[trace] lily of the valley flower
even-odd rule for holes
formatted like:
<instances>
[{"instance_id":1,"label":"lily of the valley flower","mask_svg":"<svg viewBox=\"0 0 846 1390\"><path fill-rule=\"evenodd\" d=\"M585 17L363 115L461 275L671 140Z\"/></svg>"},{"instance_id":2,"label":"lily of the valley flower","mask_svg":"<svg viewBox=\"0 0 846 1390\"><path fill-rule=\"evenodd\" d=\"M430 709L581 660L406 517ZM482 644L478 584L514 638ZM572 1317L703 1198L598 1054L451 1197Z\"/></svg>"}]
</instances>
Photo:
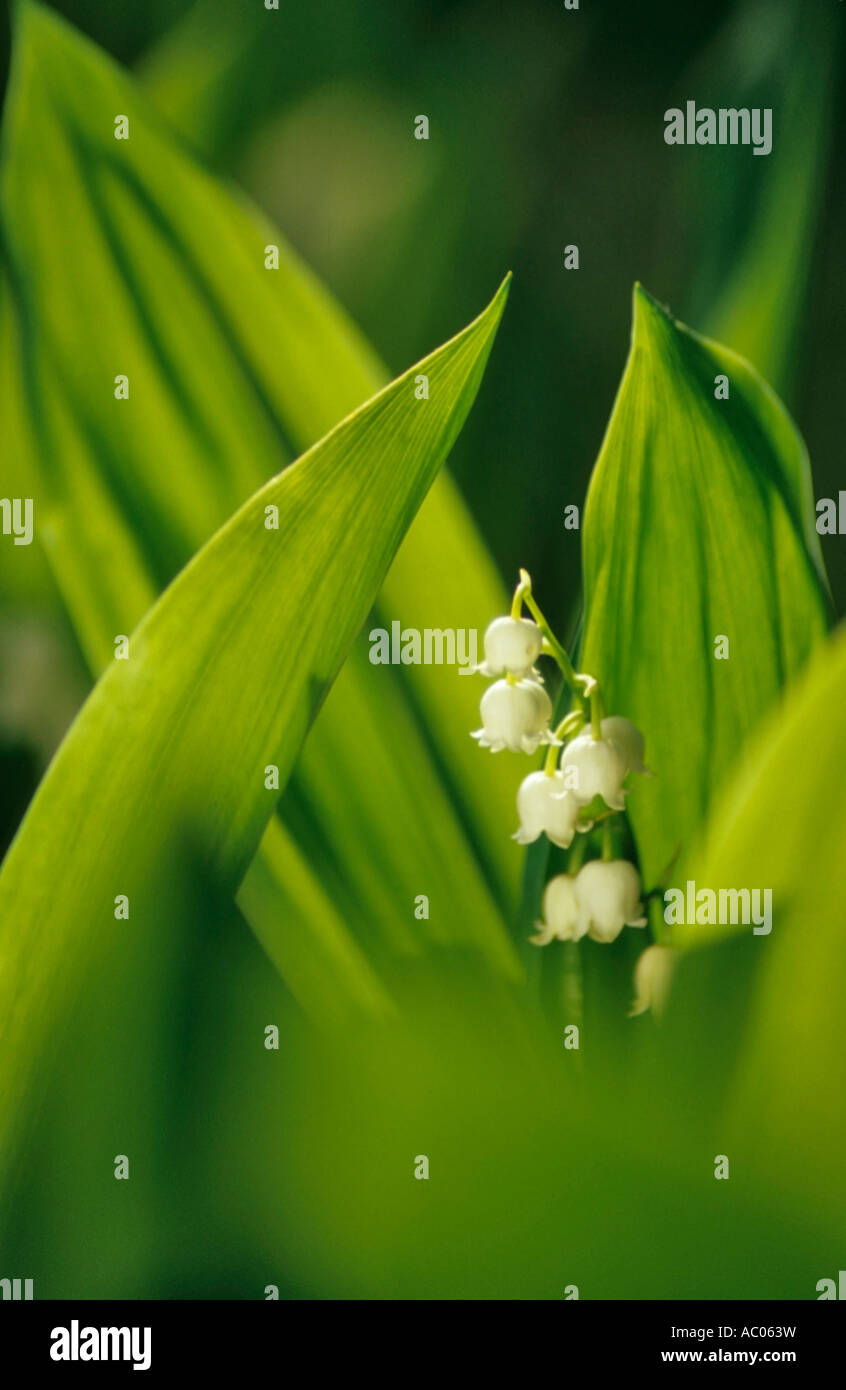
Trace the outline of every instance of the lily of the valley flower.
<instances>
[{"instance_id":1,"label":"lily of the valley flower","mask_svg":"<svg viewBox=\"0 0 846 1390\"><path fill-rule=\"evenodd\" d=\"M670 948L658 945L650 945L639 957L634 970L635 999L632 1005L629 1016L634 1017L650 1009L657 1015L661 1013L665 1004L674 967L677 953Z\"/></svg>"},{"instance_id":2,"label":"lily of the valley flower","mask_svg":"<svg viewBox=\"0 0 846 1390\"><path fill-rule=\"evenodd\" d=\"M537 624L530 619L502 616L495 619L488 625L484 637L485 660L476 668L483 676L494 677L507 673L518 678L531 673L541 651L542 633Z\"/></svg>"},{"instance_id":3,"label":"lily of the valley flower","mask_svg":"<svg viewBox=\"0 0 846 1390\"><path fill-rule=\"evenodd\" d=\"M576 830L590 830L592 821L576 825L582 806L564 785L564 776L560 771L548 776L543 770L528 775L520 785L517 795L517 808L521 826L512 838L524 845L536 841L544 832L551 842L562 848L568 848L573 840Z\"/></svg>"},{"instance_id":4,"label":"lily of the valley flower","mask_svg":"<svg viewBox=\"0 0 846 1390\"><path fill-rule=\"evenodd\" d=\"M608 818L624 809L630 774L651 776L644 761L644 736L628 718L604 715L605 704L598 680L589 672L577 672L568 653L550 627L533 594L531 576L522 568L509 615L495 618L484 632L484 661L474 669L494 680L481 699L482 727L472 734L479 744L495 752L505 749L532 754L541 743L549 745L544 768L525 776L516 794L520 825L513 837L520 844L530 844L545 834L554 845L569 850L578 831L589 831L597 819L604 823L602 859L586 862L576 875L558 874L547 883L543 898L543 917L530 941L542 947L555 940L576 942L587 935L601 944L614 941L625 926L646 926L637 869L629 862L611 860L614 842ZM635 1013L659 1004L666 961L650 947L637 963ZM555 659L573 706L553 731L549 726L553 708L534 663L542 654ZM606 807L590 821L582 819L591 803L600 800ZM559 759L557 754L563 738L566 744ZM532 618L521 616L527 608Z\"/></svg>"},{"instance_id":5,"label":"lily of the valley flower","mask_svg":"<svg viewBox=\"0 0 846 1390\"><path fill-rule=\"evenodd\" d=\"M564 873L551 878L546 887L543 898L543 921L537 923L538 933L530 938L532 944L543 946L555 939L563 941L577 941L585 934L586 926L582 925L579 906L575 890L575 879Z\"/></svg>"},{"instance_id":6,"label":"lily of the valley flower","mask_svg":"<svg viewBox=\"0 0 846 1390\"><path fill-rule=\"evenodd\" d=\"M624 926L643 927L646 923L640 896L640 882L636 868L628 861L612 861L594 860L584 865L575 879L575 892L580 914L580 929L597 942L609 943L615 940Z\"/></svg>"},{"instance_id":7,"label":"lily of the valley flower","mask_svg":"<svg viewBox=\"0 0 846 1390\"><path fill-rule=\"evenodd\" d=\"M506 680L500 680L489 686L482 698L480 708L483 727L472 734L482 747L487 747L496 752L506 749L533 754L540 744L554 742L548 726L552 711L551 702L544 688L539 682L525 679L511 683Z\"/></svg>"},{"instance_id":8,"label":"lily of the valley flower","mask_svg":"<svg viewBox=\"0 0 846 1390\"><path fill-rule=\"evenodd\" d=\"M613 742L625 760L627 772L650 777L653 775L644 763L645 744L642 732L629 720L620 716L609 716L601 720L601 737Z\"/></svg>"},{"instance_id":9,"label":"lily of the valley flower","mask_svg":"<svg viewBox=\"0 0 846 1390\"><path fill-rule=\"evenodd\" d=\"M565 747L560 760L561 772L567 774L567 785L572 787L574 797L582 804L586 805L599 795L611 810L623 810L625 804L623 782L628 770L625 757L613 740L603 737L595 740L589 726Z\"/></svg>"}]
</instances>

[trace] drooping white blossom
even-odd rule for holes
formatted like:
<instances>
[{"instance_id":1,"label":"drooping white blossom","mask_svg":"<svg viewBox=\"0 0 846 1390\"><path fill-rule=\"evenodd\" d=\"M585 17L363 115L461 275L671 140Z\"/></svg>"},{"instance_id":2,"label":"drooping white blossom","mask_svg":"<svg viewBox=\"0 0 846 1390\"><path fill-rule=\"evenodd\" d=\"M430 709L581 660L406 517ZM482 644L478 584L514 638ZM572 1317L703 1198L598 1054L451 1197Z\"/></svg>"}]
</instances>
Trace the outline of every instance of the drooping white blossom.
<instances>
[{"instance_id":1,"label":"drooping white blossom","mask_svg":"<svg viewBox=\"0 0 846 1390\"><path fill-rule=\"evenodd\" d=\"M575 879L564 873L552 878L546 886L543 898L543 920L537 923L538 933L529 939L534 944L541 946L549 944L552 940L577 941L585 934L586 927L582 926L579 906L575 891Z\"/></svg>"},{"instance_id":2,"label":"drooping white blossom","mask_svg":"<svg viewBox=\"0 0 846 1390\"><path fill-rule=\"evenodd\" d=\"M583 806L589 803L599 795L611 810L623 810L625 806L623 781L628 770L625 758L615 742L603 737L594 739L590 725L564 748L560 761L560 770L567 775L567 785L571 787L575 797Z\"/></svg>"},{"instance_id":3,"label":"drooping white blossom","mask_svg":"<svg viewBox=\"0 0 846 1390\"><path fill-rule=\"evenodd\" d=\"M506 674L522 678L532 672L536 661L541 652L542 634L537 624L530 619L502 616L495 619L488 625L484 637L485 660L476 669L488 678Z\"/></svg>"},{"instance_id":4,"label":"drooping white blossom","mask_svg":"<svg viewBox=\"0 0 846 1390\"><path fill-rule=\"evenodd\" d=\"M555 742L548 726L552 711L551 702L543 686L537 681L524 679L511 683L506 680L500 680L489 686L482 698L480 708L482 728L473 732L472 737L478 740L479 744L496 752L506 749L533 754L541 743Z\"/></svg>"},{"instance_id":5,"label":"drooping white blossom","mask_svg":"<svg viewBox=\"0 0 846 1390\"><path fill-rule=\"evenodd\" d=\"M624 926L643 927L647 922L640 899L640 881L636 868L628 861L612 861L594 860L584 865L576 877L574 888L580 915L580 929L596 941L606 943L614 941Z\"/></svg>"},{"instance_id":6,"label":"drooping white blossom","mask_svg":"<svg viewBox=\"0 0 846 1390\"><path fill-rule=\"evenodd\" d=\"M650 1009L657 1015L661 1013L665 1004L674 967L677 953L670 948L659 945L650 945L638 958L634 973L635 998L630 1011L630 1017L639 1015Z\"/></svg>"},{"instance_id":7,"label":"drooping white blossom","mask_svg":"<svg viewBox=\"0 0 846 1390\"><path fill-rule=\"evenodd\" d=\"M565 787L563 774L557 771L550 775L541 770L530 774L522 781L517 793L517 808L521 826L513 837L520 844L532 843L545 833L551 842L562 848L569 848L577 829L586 830L591 828L591 822L576 823L581 811L581 805Z\"/></svg>"},{"instance_id":8,"label":"drooping white blossom","mask_svg":"<svg viewBox=\"0 0 846 1390\"><path fill-rule=\"evenodd\" d=\"M645 744L642 732L629 720L621 716L609 716L601 719L601 730L602 738L613 742L625 760L627 772L640 775L653 776L644 761Z\"/></svg>"}]
</instances>

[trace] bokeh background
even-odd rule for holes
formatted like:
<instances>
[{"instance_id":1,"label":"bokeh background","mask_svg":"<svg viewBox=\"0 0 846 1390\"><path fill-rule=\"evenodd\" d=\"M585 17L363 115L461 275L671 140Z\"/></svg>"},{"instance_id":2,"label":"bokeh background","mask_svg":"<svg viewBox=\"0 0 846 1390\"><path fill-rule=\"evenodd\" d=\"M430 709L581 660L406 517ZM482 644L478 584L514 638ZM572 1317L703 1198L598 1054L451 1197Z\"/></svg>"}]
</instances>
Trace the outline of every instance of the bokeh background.
<instances>
[{"instance_id":1,"label":"bokeh background","mask_svg":"<svg viewBox=\"0 0 846 1390\"><path fill-rule=\"evenodd\" d=\"M836 497L843 475L846 189L834 173L844 138L842 17L834 0L717 0L707 5L599 0L571 13L555 0L319 0L306 6L282 4L272 44L261 0L63 1L56 8L137 75L155 102L209 167L247 190L347 308L393 372L403 369L475 315L509 267L515 273L511 299L480 399L452 455L452 470L506 581L527 563L558 629L571 633L579 612L579 534L564 529L564 507L582 502L627 353L632 283L639 279L683 320L750 357L787 402L809 446L817 496ZM594 1115L584 1144L553 1124L532 1180L538 1197L524 1226L501 1206L511 1130L536 1123L537 1103L554 1072L526 1088L520 1037L489 1036L486 1010L469 1026L467 992L451 986L426 1021L455 1061L448 1094L411 1032L399 1042L395 1069L379 1078L369 1123L351 1108L341 1146L344 1081L367 1063L369 1041L351 1041L343 1068L324 1055L247 931L211 900L199 903L183 936L126 963L125 991L104 978L102 1008L73 1056L58 1064L3 1244L3 1275L37 1276L39 1296L257 1297L269 1282L284 1296L553 1296L571 1277L538 1232L557 1216L545 1198L574 1164L589 1173L570 1230L601 1297L806 1295L820 1256L821 1229L796 1228L787 1265L772 1226L784 1194L749 1181L728 1217L712 1182L703 1198L674 1135L662 1172L620 1093L616 1124ZM0 848L9 842L47 761L88 687L72 633L53 611L0 606ZM447 1202L407 1261L407 1235L421 1184L390 1191L368 1145L405 1155L417 1129L449 1143L449 1121L465 1104L477 1143L456 1158L477 1207ZM692 98L700 105L773 107L774 152L666 147L663 112ZM127 1154L154 1125L158 1145L132 1184L90 1178L111 1143L119 1115ZM640 1205L606 1173L597 1135L612 1148L630 1125ZM281 1021L283 1052L260 1058L274 1073L259 1077L246 1040L259 1017ZM846 598L844 538L822 540L838 612ZM653 1120L659 1131L676 1104L690 1105L692 1149L704 1071ZM687 1265L670 1233L675 1226L701 1245ZM416 114L429 115L430 141L410 139ZM447 1239L453 1252L447 1283L436 1246ZM564 246L579 245L580 269L564 269ZM147 1039L129 1064L120 1040ZM321 1137L313 1119L322 1106L333 1119ZM112 1038L119 1067L103 1056L103 1037ZM757 1250L751 1286L742 1251ZM286 1063L309 1052L311 1067Z\"/></svg>"}]
</instances>

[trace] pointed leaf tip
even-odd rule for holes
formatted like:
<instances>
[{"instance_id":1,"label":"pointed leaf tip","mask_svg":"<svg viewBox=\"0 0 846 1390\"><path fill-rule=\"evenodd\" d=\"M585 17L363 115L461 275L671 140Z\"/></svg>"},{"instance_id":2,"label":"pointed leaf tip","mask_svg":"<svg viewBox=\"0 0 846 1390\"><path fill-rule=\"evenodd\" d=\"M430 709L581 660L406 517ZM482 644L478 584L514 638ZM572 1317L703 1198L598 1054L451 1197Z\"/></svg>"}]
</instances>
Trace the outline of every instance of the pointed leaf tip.
<instances>
[{"instance_id":1,"label":"pointed leaf tip","mask_svg":"<svg viewBox=\"0 0 846 1390\"><path fill-rule=\"evenodd\" d=\"M644 731L657 781L632 797L628 810L646 882L657 880L681 843L691 845L715 792L749 736L788 678L800 669L825 631L827 606L813 535L806 524L813 492L805 446L784 409L755 372L727 349L697 336L636 283L632 349L589 491L583 532L586 614L581 664L601 680L606 698ZM723 621L743 659L715 678L713 641ZM731 380L725 405L715 386L724 377ZM608 546L608 536L624 534L626 543Z\"/></svg>"},{"instance_id":2,"label":"pointed leaf tip","mask_svg":"<svg viewBox=\"0 0 846 1390\"><path fill-rule=\"evenodd\" d=\"M479 316L479 318L495 317L498 325L506 304L511 287L511 278L514 272L508 271L495 295Z\"/></svg>"},{"instance_id":3,"label":"pointed leaf tip","mask_svg":"<svg viewBox=\"0 0 846 1390\"><path fill-rule=\"evenodd\" d=\"M634 340L653 332L658 328L663 329L674 326L674 319L668 307L657 300L640 282L636 281L633 286L632 309L632 335Z\"/></svg>"}]
</instances>

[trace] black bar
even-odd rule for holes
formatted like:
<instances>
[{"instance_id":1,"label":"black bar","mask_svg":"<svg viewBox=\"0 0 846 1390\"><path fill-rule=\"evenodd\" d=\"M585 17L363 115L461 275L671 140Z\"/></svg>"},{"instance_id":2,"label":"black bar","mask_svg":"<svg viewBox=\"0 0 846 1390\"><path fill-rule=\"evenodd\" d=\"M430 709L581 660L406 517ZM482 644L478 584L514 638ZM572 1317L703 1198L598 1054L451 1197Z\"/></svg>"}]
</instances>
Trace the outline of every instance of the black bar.
<instances>
[{"instance_id":1,"label":"black bar","mask_svg":"<svg viewBox=\"0 0 846 1390\"><path fill-rule=\"evenodd\" d=\"M596 1302L563 1300L555 1306L512 1303L507 1319L479 1303L389 1303L387 1313L368 1314L366 1305L337 1302L314 1308L282 1302L220 1301L0 1302L0 1343L4 1368L17 1364L25 1371L62 1379L133 1375L135 1361L151 1363L137 1383L188 1372L196 1384L232 1373L288 1378L306 1355L315 1373L323 1370L334 1352L348 1375L359 1375L364 1368L392 1367L392 1378L405 1376L401 1363L406 1357L417 1377L430 1359L434 1375L441 1377L450 1360L475 1361L474 1380L489 1361L501 1371L513 1344L517 1370L531 1376L550 1356L562 1378L570 1369L677 1374L698 1367L743 1367L755 1376L786 1368L806 1380L816 1371L834 1373L842 1361L843 1310L830 1302ZM126 1359L81 1359L100 1350ZM55 1360L51 1352L75 1356L76 1360ZM406 1349L397 1357L397 1342Z\"/></svg>"}]
</instances>

